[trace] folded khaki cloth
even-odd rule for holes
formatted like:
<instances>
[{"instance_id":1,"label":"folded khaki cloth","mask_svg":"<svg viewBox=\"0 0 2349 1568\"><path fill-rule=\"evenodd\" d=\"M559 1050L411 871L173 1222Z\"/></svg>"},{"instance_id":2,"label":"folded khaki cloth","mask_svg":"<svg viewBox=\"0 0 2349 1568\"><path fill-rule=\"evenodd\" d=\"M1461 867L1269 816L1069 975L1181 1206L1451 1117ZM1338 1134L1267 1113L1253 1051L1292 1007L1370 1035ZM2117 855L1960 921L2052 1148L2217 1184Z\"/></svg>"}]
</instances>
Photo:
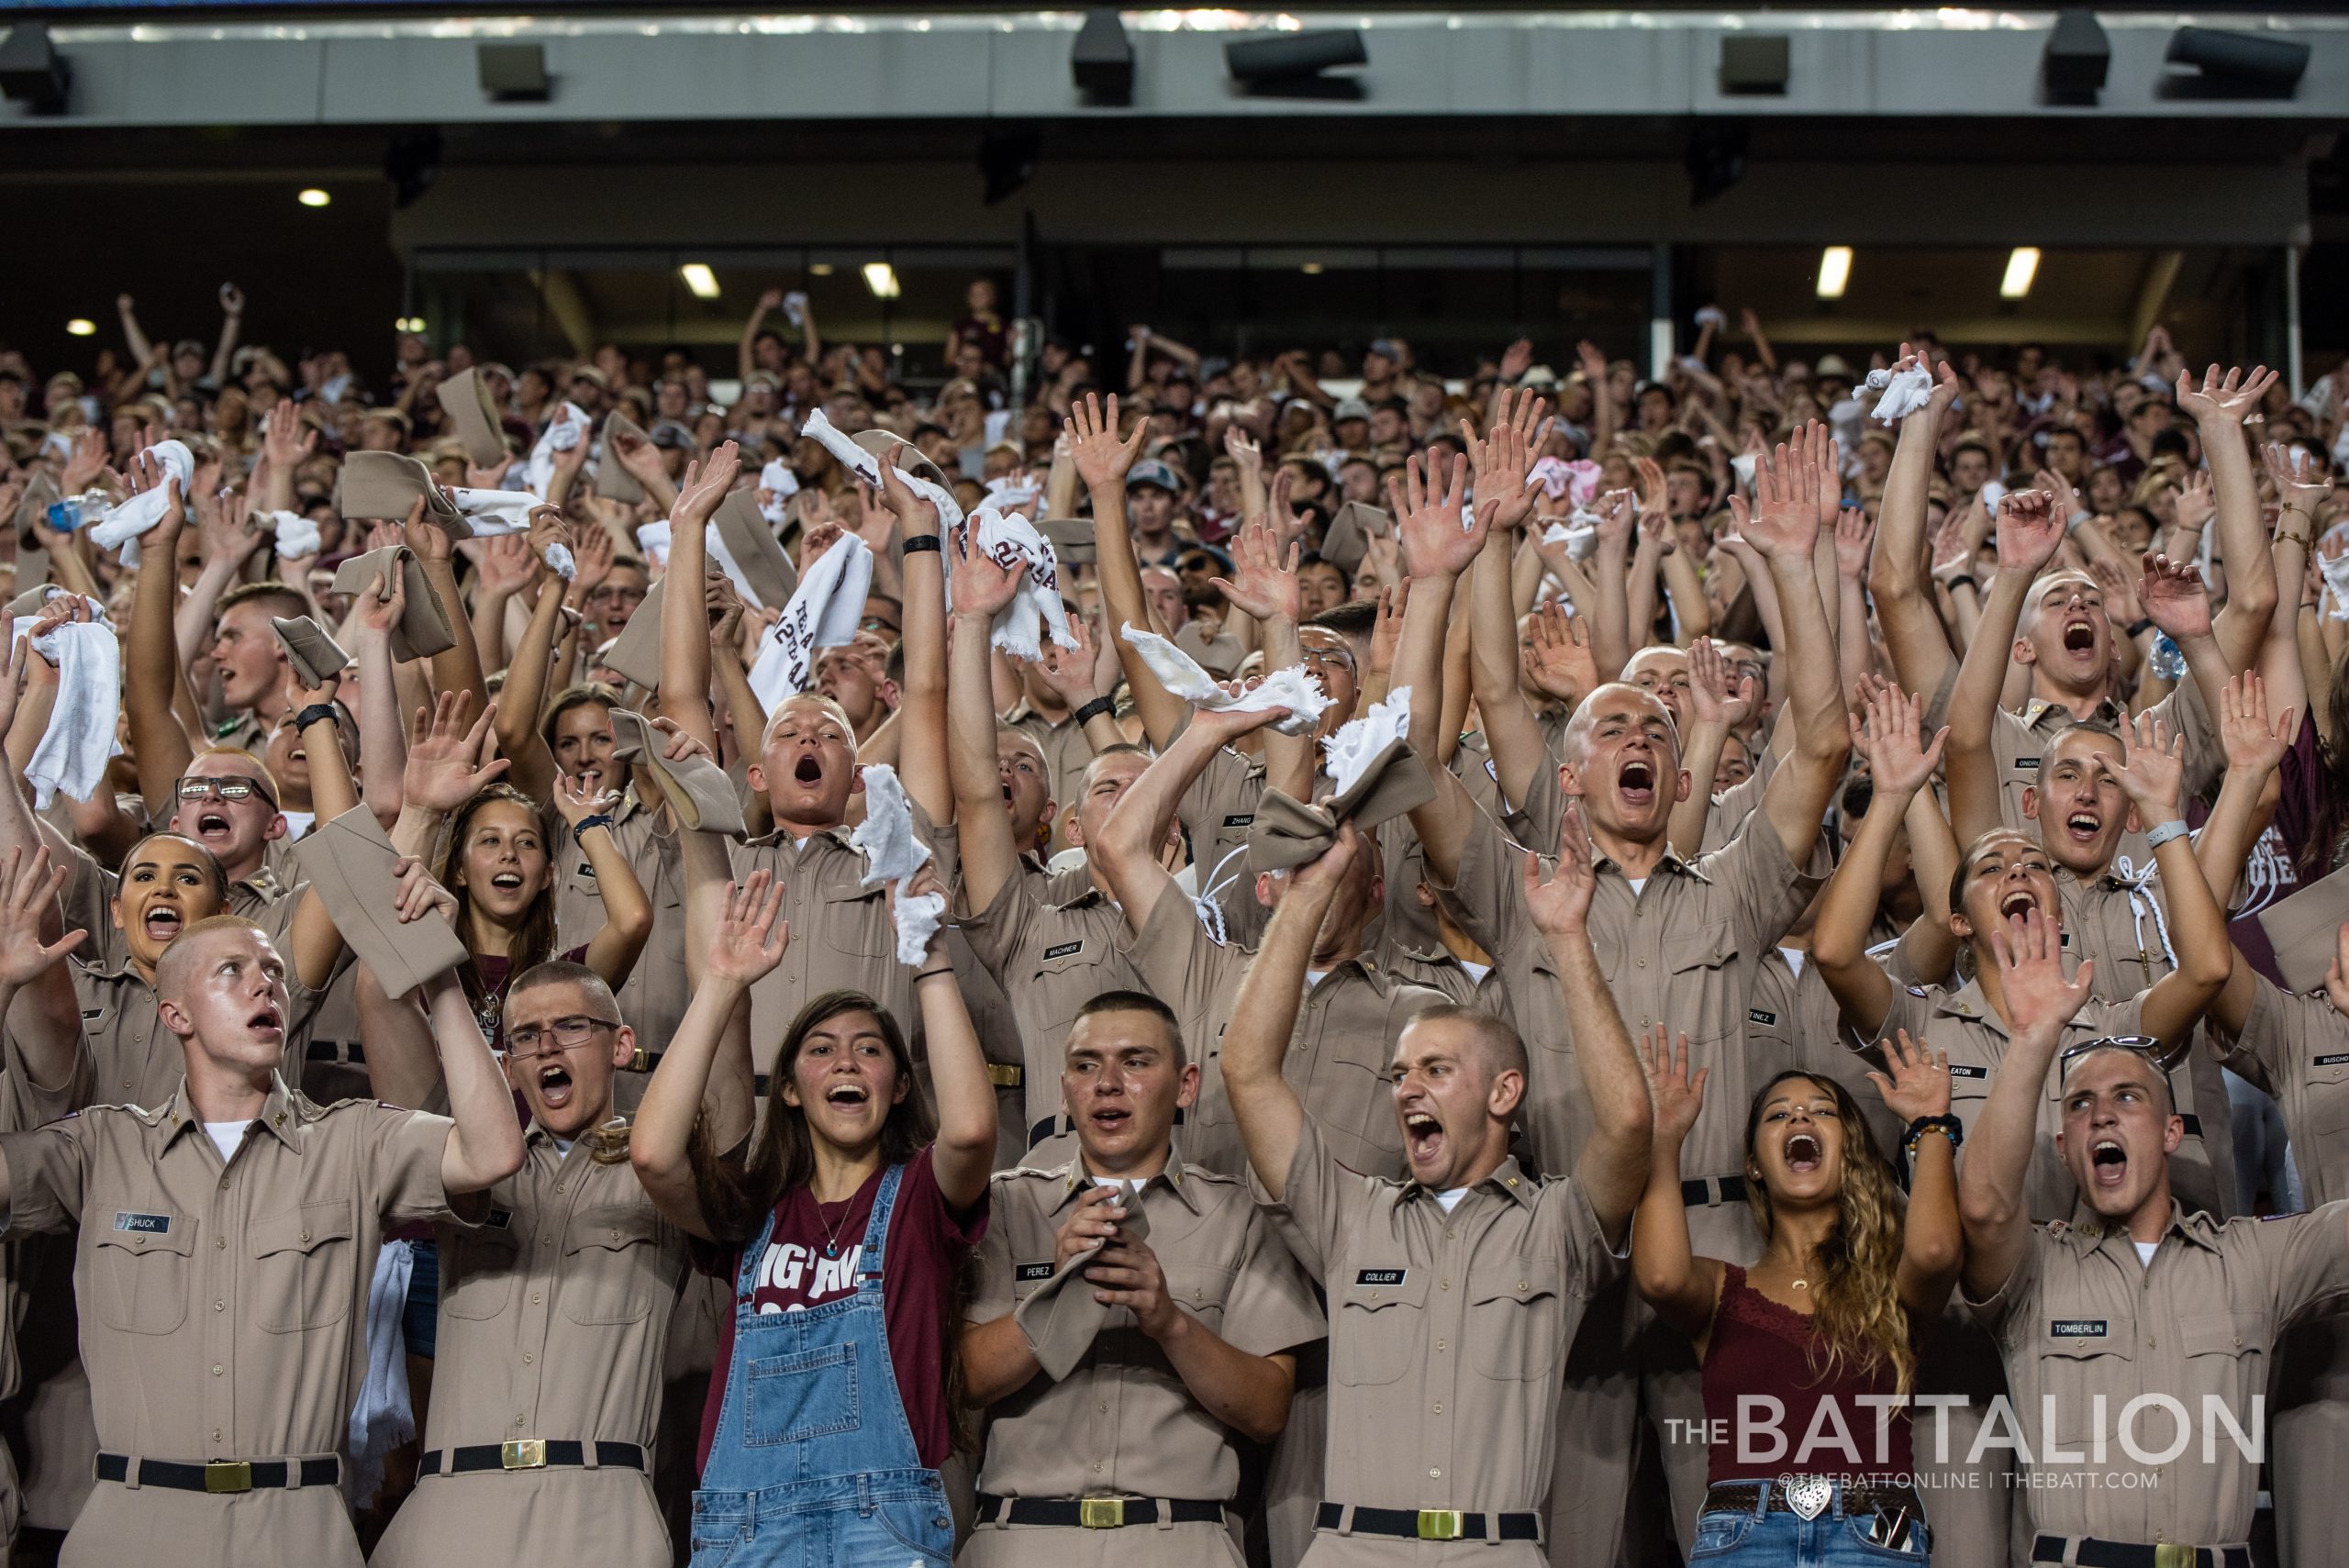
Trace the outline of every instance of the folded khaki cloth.
<instances>
[{"instance_id":1,"label":"folded khaki cloth","mask_svg":"<svg viewBox=\"0 0 2349 1568\"><path fill-rule=\"evenodd\" d=\"M61 586L52 584L37 584L19 594L5 606L6 615L12 619L39 616L50 598L66 591Z\"/></svg>"},{"instance_id":2,"label":"folded khaki cloth","mask_svg":"<svg viewBox=\"0 0 2349 1568\"><path fill-rule=\"evenodd\" d=\"M1097 1261L1098 1250L1074 1256L1019 1306L1014 1316L1043 1371L1056 1382L1067 1378L1081 1362L1085 1353L1117 1309L1097 1301L1084 1272ZM1138 1241L1146 1239L1149 1228L1137 1195L1128 1193L1119 1227L1121 1240Z\"/></svg>"},{"instance_id":3,"label":"folded khaki cloth","mask_svg":"<svg viewBox=\"0 0 2349 1568\"><path fill-rule=\"evenodd\" d=\"M1435 786L1425 766L1405 741L1396 740L1377 751L1348 788L1308 806L1276 789L1266 789L1260 797L1247 840L1250 868L1257 873L1289 869L1319 858L1330 849L1341 824L1350 821L1365 829L1409 811L1433 798Z\"/></svg>"},{"instance_id":4,"label":"folded khaki cloth","mask_svg":"<svg viewBox=\"0 0 2349 1568\"><path fill-rule=\"evenodd\" d=\"M742 488L729 494L715 511L705 537L708 559L726 572L754 609L780 608L788 605L798 584L798 573L782 550L775 532L759 511L755 489Z\"/></svg>"},{"instance_id":5,"label":"folded khaki cloth","mask_svg":"<svg viewBox=\"0 0 2349 1568\"><path fill-rule=\"evenodd\" d=\"M487 384L476 368L470 368L439 384L435 392L453 430L464 447L469 462L478 469L505 463L509 458L498 415Z\"/></svg>"},{"instance_id":6,"label":"folded khaki cloth","mask_svg":"<svg viewBox=\"0 0 2349 1568\"><path fill-rule=\"evenodd\" d=\"M331 587L338 593L355 595L371 591L377 575L398 572L405 584L406 598L401 621L392 631L391 649L395 661L434 656L455 646L454 632L414 552L404 546L393 546L349 558L338 569Z\"/></svg>"},{"instance_id":7,"label":"folded khaki cloth","mask_svg":"<svg viewBox=\"0 0 2349 1568\"><path fill-rule=\"evenodd\" d=\"M624 628L601 658L602 662L624 676L629 682L651 691L659 689L661 672L661 622L664 592L669 580L665 575L652 585Z\"/></svg>"},{"instance_id":8,"label":"folded khaki cloth","mask_svg":"<svg viewBox=\"0 0 2349 1568\"><path fill-rule=\"evenodd\" d=\"M1231 679L1248 651L1237 638L1225 634L1209 639L1202 635L1197 622L1187 622L1172 639L1174 645L1218 679Z\"/></svg>"},{"instance_id":9,"label":"folded khaki cloth","mask_svg":"<svg viewBox=\"0 0 2349 1568\"><path fill-rule=\"evenodd\" d=\"M1351 577L1358 569L1366 551L1368 539L1393 537L1395 520L1387 511L1364 502L1348 502L1339 509L1327 529L1319 554Z\"/></svg>"},{"instance_id":10,"label":"folded khaki cloth","mask_svg":"<svg viewBox=\"0 0 2349 1568\"><path fill-rule=\"evenodd\" d=\"M1038 525L1040 530L1052 544L1059 562L1072 566L1095 564L1097 560L1097 544L1092 522L1085 519L1053 518L1045 520Z\"/></svg>"},{"instance_id":11,"label":"folded khaki cloth","mask_svg":"<svg viewBox=\"0 0 2349 1568\"><path fill-rule=\"evenodd\" d=\"M2323 986L2337 951L2337 935L2343 919L2349 919L2349 868L2344 866L2270 906L2255 917L2271 943L2278 973L2293 993L2308 993Z\"/></svg>"},{"instance_id":12,"label":"folded khaki cloth","mask_svg":"<svg viewBox=\"0 0 2349 1568\"><path fill-rule=\"evenodd\" d=\"M287 653L289 661L304 689L316 689L351 662L349 655L314 618L306 616L287 618L273 617L272 627Z\"/></svg>"},{"instance_id":13,"label":"folded khaki cloth","mask_svg":"<svg viewBox=\"0 0 2349 1568\"><path fill-rule=\"evenodd\" d=\"M880 461L889 462L945 489L952 490L952 483L942 469L910 442L889 430L874 428L857 432L850 438L858 446Z\"/></svg>"},{"instance_id":14,"label":"folded khaki cloth","mask_svg":"<svg viewBox=\"0 0 2349 1568\"><path fill-rule=\"evenodd\" d=\"M607 417L602 433L601 455L595 472L595 490L600 497L629 504L642 500L646 495L643 486L620 461L617 440L622 433L639 441L647 439L645 431L623 414L615 411Z\"/></svg>"},{"instance_id":15,"label":"folded khaki cloth","mask_svg":"<svg viewBox=\"0 0 2349 1568\"><path fill-rule=\"evenodd\" d=\"M27 550L42 553L39 537L32 531L34 522L43 518L48 507L62 498L56 484L47 473L36 473L28 481L19 499L14 520L20 555Z\"/></svg>"},{"instance_id":16,"label":"folded khaki cloth","mask_svg":"<svg viewBox=\"0 0 2349 1568\"><path fill-rule=\"evenodd\" d=\"M346 456L340 472L341 514L348 519L405 521L412 506L419 496L426 502L425 517L459 538L470 537L471 531L455 504L433 482L429 471L420 460L404 454L378 451L355 451Z\"/></svg>"},{"instance_id":17,"label":"folded khaki cloth","mask_svg":"<svg viewBox=\"0 0 2349 1568\"><path fill-rule=\"evenodd\" d=\"M396 882L392 870L400 857L370 808L362 804L317 827L293 851L301 875L319 895L354 956L373 970L388 996L404 996L419 984L468 961L467 950L453 929L436 912L411 922L400 922L395 908Z\"/></svg>"},{"instance_id":18,"label":"folded khaki cloth","mask_svg":"<svg viewBox=\"0 0 2349 1568\"><path fill-rule=\"evenodd\" d=\"M728 774L707 756L696 755L674 762L662 755L667 738L639 713L615 706L609 713L616 762L640 762L652 773L684 828L693 831L743 835L748 830L739 797Z\"/></svg>"}]
</instances>

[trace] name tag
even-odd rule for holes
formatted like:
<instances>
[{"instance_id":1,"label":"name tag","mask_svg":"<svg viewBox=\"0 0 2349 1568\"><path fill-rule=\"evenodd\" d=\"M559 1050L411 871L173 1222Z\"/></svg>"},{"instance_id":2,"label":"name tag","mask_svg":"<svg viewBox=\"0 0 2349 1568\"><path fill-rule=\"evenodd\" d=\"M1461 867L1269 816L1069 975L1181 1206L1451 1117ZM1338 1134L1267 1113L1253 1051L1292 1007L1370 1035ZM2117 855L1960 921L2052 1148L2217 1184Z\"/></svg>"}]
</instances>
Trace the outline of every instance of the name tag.
<instances>
[{"instance_id":1,"label":"name tag","mask_svg":"<svg viewBox=\"0 0 2349 1568\"><path fill-rule=\"evenodd\" d=\"M501 1208L492 1208L489 1212L485 1223L488 1228L500 1229L509 1229L513 1218L512 1211Z\"/></svg>"},{"instance_id":2,"label":"name tag","mask_svg":"<svg viewBox=\"0 0 2349 1568\"><path fill-rule=\"evenodd\" d=\"M164 1214L117 1212L115 1218L114 1229L117 1231L154 1235L169 1234L173 1217Z\"/></svg>"},{"instance_id":3,"label":"name tag","mask_svg":"<svg viewBox=\"0 0 2349 1568\"><path fill-rule=\"evenodd\" d=\"M1018 1283L1028 1283L1047 1281L1052 1278L1055 1271L1054 1263L1048 1262L1018 1264L1014 1273Z\"/></svg>"},{"instance_id":4,"label":"name tag","mask_svg":"<svg viewBox=\"0 0 2349 1568\"><path fill-rule=\"evenodd\" d=\"M1394 1267L1390 1268L1367 1268L1358 1271L1355 1280L1356 1286L1398 1286L1405 1283L1408 1273L1407 1268Z\"/></svg>"},{"instance_id":5,"label":"name tag","mask_svg":"<svg viewBox=\"0 0 2349 1568\"><path fill-rule=\"evenodd\" d=\"M1949 1068L1950 1074L1954 1078L1986 1079L1989 1076L1988 1068L1979 1065L1956 1063L1953 1062Z\"/></svg>"},{"instance_id":6,"label":"name tag","mask_svg":"<svg viewBox=\"0 0 2349 1568\"><path fill-rule=\"evenodd\" d=\"M2349 1064L2349 1053L2335 1053L2315 1057L2312 1065L2322 1067L2330 1067Z\"/></svg>"},{"instance_id":7,"label":"name tag","mask_svg":"<svg viewBox=\"0 0 2349 1568\"><path fill-rule=\"evenodd\" d=\"M1776 1013L1758 1008L1749 1009L1748 1018L1750 1023L1765 1028L1775 1027L1778 1021Z\"/></svg>"},{"instance_id":8,"label":"name tag","mask_svg":"<svg viewBox=\"0 0 2349 1568\"><path fill-rule=\"evenodd\" d=\"M578 868L577 874L594 881L596 874L591 863L583 862Z\"/></svg>"},{"instance_id":9,"label":"name tag","mask_svg":"<svg viewBox=\"0 0 2349 1568\"><path fill-rule=\"evenodd\" d=\"M1252 825L1254 813L1227 815L1222 820L1221 827L1225 828L1245 828Z\"/></svg>"},{"instance_id":10,"label":"name tag","mask_svg":"<svg viewBox=\"0 0 2349 1568\"><path fill-rule=\"evenodd\" d=\"M82 1017L85 1022L95 1020L103 1017L104 1013L104 1007L83 1010Z\"/></svg>"},{"instance_id":11,"label":"name tag","mask_svg":"<svg viewBox=\"0 0 2349 1568\"><path fill-rule=\"evenodd\" d=\"M2019 770L2034 772L2038 770L2042 760L2038 757L2016 758L2013 766Z\"/></svg>"},{"instance_id":12,"label":"name tag","mask_svg":"<svg viewBox=\"0 0 2349 1568\"><path fill-rule=\"evenodd\" d=\"M1048 961L1080 954L1085 947L1082 940L1049 947L1043 953L1043 958Z\"/></svg>"},{"instance_id":13,"label":"name tag","mask_svg":"<svg viewBox=\"0 0 2349 1568\"><path fill-rule=\"evenodd\" d=\"M2064 1338L2089 1338L2099 1339L2108 1337L2108 1319L2056 1319L2050 1322L2050 1336Z\"/></svg>"}]
</instances>

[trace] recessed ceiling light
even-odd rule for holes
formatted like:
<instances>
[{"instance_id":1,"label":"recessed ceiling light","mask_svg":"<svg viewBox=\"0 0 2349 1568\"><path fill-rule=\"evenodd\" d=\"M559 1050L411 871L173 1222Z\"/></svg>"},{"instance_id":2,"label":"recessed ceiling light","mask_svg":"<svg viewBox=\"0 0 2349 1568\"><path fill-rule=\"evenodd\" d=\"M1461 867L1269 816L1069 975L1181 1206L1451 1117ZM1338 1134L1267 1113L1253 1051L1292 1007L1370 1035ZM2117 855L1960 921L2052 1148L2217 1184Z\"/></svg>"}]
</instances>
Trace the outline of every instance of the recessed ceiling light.
<instances>
[{"instance_id":1,"label":"recessed ceiling light","mask_svg":"<svg viewBox=\"0 0 2349 1568\"><path fill-rule=\"evenodd\" d=\"M901 292L900 284L892 265L885 261L866 263L862 268L864 280L874 296L885 300L899 298Z\"/></svg>"},{"instance_id":2,"label":"recessed ceiling light","mask_svg":"<svg viewBox=\"0 0 2349 1568\"><path fill-rule=\"evenodd\" d=\"M684 263L679 269L681 277L692 294L701 299L717 299L719 295L719 286L711 268L704 262Z\"/></svg>"},{"instance_id":3,"label":"recessed ceiling light","mask_svg":"<svg viewBox=\"0 0 2349 1568\"><path fill-rule=\"evenodd\" d=\"M2017 247L2010 252L2000 287L2001 297L2008 299L2021 299L2028 295L2032 286L2041 257L2041 250L2035 247Z\"/></svg>"},{"instance_id":4,"label":"recessed ceiling light","mask_svg":"<svg viewBox=\"0 0 2349 1568\"><path fill-rule=\"evenodd\" d=\"M1817 296L1823 299L1838 299L1843 295L1850 277L1854 254L1852 248L1845 246L1831 246L1824 250L1819 267L1816 288Z\"/></svg>"},{"instance_id":5,"label":"recessed ceiling light","mask_svg":"<svg viewBox=\"0 0 2349 1568\"><path fill-rule=\"evenodd\" d=\"M65 330L70 335L79 337L94 336L97 328L91 319L76 317L69 320L65 325Z\"/></svg>"},{"instance_id":6,"label":"recessed ceiling light","mask_svg":"<svg viewBox=\"0 0 2349 1568\"><path fill-rule=\"evenodd\" d=\"M835 269L832 263L826 262L811 263L807 270L812 276L826 277L833 275Z\"/></svg>"},{"instance_id":7,"label":"recessed ceiling light","mask_svg":"<svg viewBox=\"0 0 2349 1568\"><path fill-rule=\"evenodd\" d=\"M304 206L315 208L321 208L329 205L332 198L327 190L312 187L301 190L297 195L297 200Z\"/></svg>"}]
</instances>

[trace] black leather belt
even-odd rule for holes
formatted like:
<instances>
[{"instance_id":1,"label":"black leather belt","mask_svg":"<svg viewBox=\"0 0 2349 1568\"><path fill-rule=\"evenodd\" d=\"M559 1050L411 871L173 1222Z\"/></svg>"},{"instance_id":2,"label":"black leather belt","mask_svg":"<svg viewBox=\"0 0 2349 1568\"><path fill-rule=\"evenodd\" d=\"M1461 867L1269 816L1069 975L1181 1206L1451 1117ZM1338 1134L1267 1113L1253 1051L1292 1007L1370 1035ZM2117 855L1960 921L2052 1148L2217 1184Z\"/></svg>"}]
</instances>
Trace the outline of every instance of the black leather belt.
<instances>
[{"instance_id":1,"label":"black leather belt","mask_svg":"<svg viewBox=\"0 0 2349 1568\"><path fill-rule=\"evenodd\" d=\"M977 1518L980 1523L1093 1529L1113 1529L1160 1522L1159 1499L1141 1497L1110 1497L1060 1499L1027 1498L1008 1499L982 1493L978 1498ZM1167 1523L1223 1523L1226 1505L1217 1501L1175 1499L1167 1501Z\"/></svg>"},{"instance_id":2,"label":"black leather belt","mask_svg":"<svg viewBox=\"0 0 2349 1568\"><path fill-rule=\"evenodd\" d=\"M1357 1506L1352 1509L1351 1533L1408 1539L1441 1540L1541 1540L1542 1515L1531 1512L1477 1513L1449 1510L1381 1508ZM1317 1511L1316 1529L1339 1531L1346 1523L1347 1506L1324 1500Z\"/></svg>"},{"instance_id":3,"label":"black leather belt","mask_svg":"<svg viewBox=\"0 0 2349 1568\"><path fill-rule=\"evenodd\" d=\"M344 1063L362 1066L366 1060L363 1047L360 1042L312 1040L305 1047L305 1060L308 1062Z\"/></svg>"},{"instance_id":4,"label":"black leather belt","mask_svg":"<svg viewBox=\"0 0 2349 1568\"><path fill-rule=\"evenodd\" d=\"M547 1440L531 1439L497 1444L460 1447L447 1451L447 1473L579 1467L585 1463L585 1445L580 1440ZM644 1449L635 1444L599 1441L594 1444L597 1467L647 1471ZM427 1451L422 1456L418 1470L423 1477L443 1473L443 1451Z\"/></svg>"},{"instance_id":5,"label":"black leather belt","mask_svg":"<svg viewBox=\"0 0 2349 1568\"><path fill-rule=\"evenodd\" d=\"M1709 1207L1716 1203L1743 1202L1746 1196L1746 1183L1742 1175L1733 1174L1714 1178L1698 1178L1684 1180L1681 1185L1681 1194L1685 1207Z\"/></svg>"},{"instance_id":6,"label":"black leather belt","mask_svg":"<svg viewBox=\"0 0 2349 1568\"><path fill-rule=\"evenodd\" d=\"M1846 1515L1887 1513L1905 1507L1912 1519L1923 1519L1921 1501L1908 1485L1864 1480L1848 1480L1842 1483L1843 1510ZM1761 1488L1758 1484L1722 1483L1710 1485L1702 1507L1704 1511L1753 1512ZM1789 1498L1787 1487L1775 1485L1769 1486L1768 1512L1799 1513Z\"/></svg>"},{"instance_id":7,"label":"black leather belt","mask_svg":"<svg viewBox=\"0 0 2349 1568\"><path fill-rule=\"evenodd\" d=\"M2193 1547L2181 1544L2142 1544L2043 1534L2035 1537L2032 1558L2033 1563L2064 1563L2068 1542L2076 1540L2076 1549L2069 1560L2083 1568L2251 1568L2253 1559L2246 1546Z\"/></svg>"},{"instance_id":8,"label":"black leather belt","mask_svg":"<svg viewBox=\"0 0 2349 1568\"><path fill-rule=\"evenodd\" d=\"M299 1460L217 1461L195 1463L141 1459L138 1464L138 1485L201 1493L242 1493L256 1489L282 1489L291 1485L332 1487L340 1483L340 1461L332 1456ZM94 1473L100 1481L128 1483L131 1462L124 1455L101 1452L97 1455ZM299 1462L296 1470L289 1477L289 1465Z\"/></svg>"}]
</instances>

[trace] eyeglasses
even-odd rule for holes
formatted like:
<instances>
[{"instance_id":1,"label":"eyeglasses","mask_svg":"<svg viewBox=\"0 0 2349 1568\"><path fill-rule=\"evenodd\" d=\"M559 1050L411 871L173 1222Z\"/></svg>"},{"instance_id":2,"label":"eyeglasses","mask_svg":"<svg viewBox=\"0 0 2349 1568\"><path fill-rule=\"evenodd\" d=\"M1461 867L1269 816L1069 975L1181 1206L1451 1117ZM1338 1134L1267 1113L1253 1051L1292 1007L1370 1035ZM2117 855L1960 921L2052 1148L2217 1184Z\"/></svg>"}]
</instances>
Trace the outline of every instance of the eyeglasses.
<instances>
[{"instance_id":1,"label":"eyeglasses","mask_svg":"<svg viewBox=\"0 0 2349 1568\"><path fill-rule=\"evenodd\" d=\"M859 620L858 627L860 630L873 632L885 632L894 636L900 634L900 628L884 617L876 616L865 616Z\"/></svg>"},{"instance_id":2,"label":"eyeglasses","mask_svg":"<svg viewBox=\"0 0 2349 1568\"><path fill-rule=\"evenodd\" d=\"M2141 1034L2100 1037L2065 1047L2058 1053L2058 1082L2066 1076L2076 1061L2093 1052L2108 1049L2122 1049L2140 1055L2166 1076L2186 1061L2191 1047L2190 1034L2177 1044L2165 1047L2158 1037Z\"/></svg>"},{"instance_id":3,"label":"eyeglasses","mask_svg":"<svg viewBox=\"0 0 2349 1568\"><path fill-rule=\"evenodd\" d=\"M616 1029L620 1026L614 1020L575 1016L558 1018L544 1029L530 1024L508 1029L504 1037L509 1058L524 1060L575 1049L588 1042L598 1029Z\"/></svg>"},{"instance_id":4,"label":"eyeglasses","mask_svg":"<svg viewBox=\"0 0 2349 1568\"><path fill-rule=\"evenodd\" d=\"M175 794L182 801L195 801L215 796L226 802L242 802L257 794L273 806L276 804L267 788L257 781L240 778L206 778L184 776L175 783Z\"/></svg>"},{"instance_id":5,"label":"eyeglasses","mask_svg":"<svg viewBox=\"0 0 2349 1568\"><path fill-rule=\"evenodd\" d=\"M1352 672L1355 667L1355 662L1351 651L1308 649L1302 652L1302 662L1308 667L1341 668Z\"/></svg>"},{"instance_id":6,"label":"eyeglasses","mask_svg":"<svg viewBox=\"0 0 2349 1568\"><path fill-rule=\"evenodd\" d=\"M639 604L647 597L647 589L631 585L606 584L594 589L586 597L592 602Z\"/></svg>"}]
</instances>

